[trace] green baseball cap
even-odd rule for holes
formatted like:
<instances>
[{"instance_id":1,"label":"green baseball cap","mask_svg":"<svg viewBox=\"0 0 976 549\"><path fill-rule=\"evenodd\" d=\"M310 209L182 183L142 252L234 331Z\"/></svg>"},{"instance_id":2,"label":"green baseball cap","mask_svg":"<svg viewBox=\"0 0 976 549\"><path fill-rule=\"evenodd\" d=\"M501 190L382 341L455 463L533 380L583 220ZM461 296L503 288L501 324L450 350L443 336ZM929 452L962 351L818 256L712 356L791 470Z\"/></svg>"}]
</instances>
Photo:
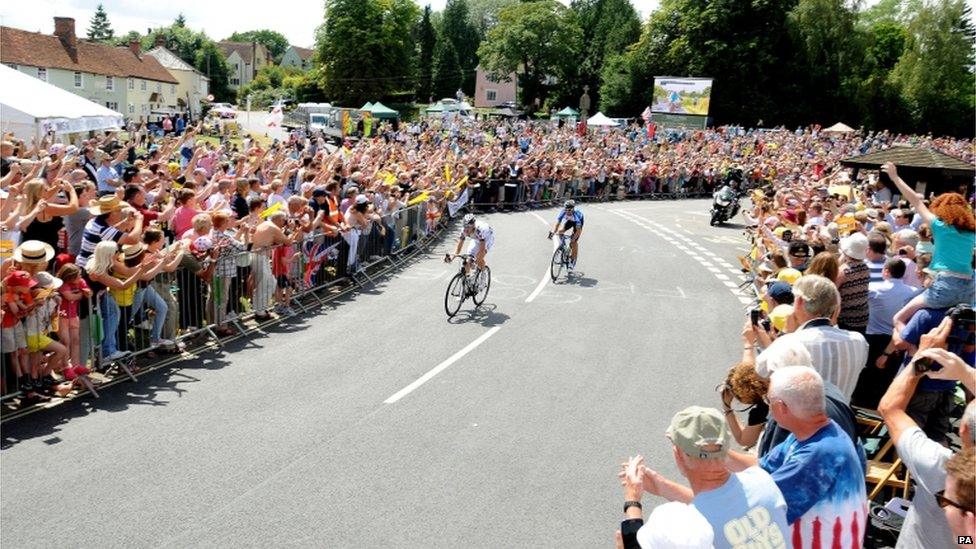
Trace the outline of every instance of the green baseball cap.
<instances>
[{"instance_id":1,"label":"green baseball cap","mask_svg":"<svg viewBox=\"0 0 976 549\"><path fill-rule=\"evenodd\" d=\"M673 444L686 454L701 459L721 459L725 457L730 445L730 433L722 413L716 409L697 406L691 406L679 412L673 417L666 434Z\"/></svg>"}]
</instances>

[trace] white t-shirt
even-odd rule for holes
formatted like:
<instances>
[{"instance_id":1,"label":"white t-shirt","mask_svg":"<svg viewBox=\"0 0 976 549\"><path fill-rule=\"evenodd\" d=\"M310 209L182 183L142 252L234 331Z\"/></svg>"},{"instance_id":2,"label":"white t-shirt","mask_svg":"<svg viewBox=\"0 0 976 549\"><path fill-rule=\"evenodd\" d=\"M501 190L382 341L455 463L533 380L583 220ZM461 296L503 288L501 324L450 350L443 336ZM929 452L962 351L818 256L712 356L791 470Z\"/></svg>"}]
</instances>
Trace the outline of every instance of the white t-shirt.
<instances>
[{"instance_id":1,"label":"white t-shirt","mask_svg":"<svg viewBox=\"0 0 976 549\"><path fill-rule=\"evenodd\" d=\"M952 454L951 450L928 438L921 429L916 426L905 431L899 438L896 448L898 455L907 467L916 485L916 490L897 542L896 548L943 548L956 547L952 534L943 511L938 505L933 494L945 488L946 475L945 465Z\"/></svg>"},{"instance_id":2,"label":"white t-shirt","mask_svg":"<svg viewBox=\"0 0 976 549\"><path fill-rule=\"evenodd\" d=\"M669 502L655 508L648 517L636 535L638 543L642 549L709 549L713 548L714 531L708 521L694 506L678 502Z\"/></svg>"}]
</instances>

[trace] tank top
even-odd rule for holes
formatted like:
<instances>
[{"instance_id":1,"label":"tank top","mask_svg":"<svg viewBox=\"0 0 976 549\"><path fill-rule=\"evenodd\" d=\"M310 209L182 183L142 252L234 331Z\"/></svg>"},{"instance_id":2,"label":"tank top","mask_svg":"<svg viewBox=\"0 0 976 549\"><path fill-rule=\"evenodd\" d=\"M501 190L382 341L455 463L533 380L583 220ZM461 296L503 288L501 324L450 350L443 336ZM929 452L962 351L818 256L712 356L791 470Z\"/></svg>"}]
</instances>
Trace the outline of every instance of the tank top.
<instances>
[{"instance_id":1,"label":"tank top","mask_svg":"<svg viewBox=\"0 0 976 549\"><path fill-rule=\"evenodd\" d=\"M51 245L53 248L58 249L59 233L60 229L64 227L63 217L56 216L45 223L35 219L21 232L21 243L30 240L37 240Z\"/></svg>"}]
</instances>

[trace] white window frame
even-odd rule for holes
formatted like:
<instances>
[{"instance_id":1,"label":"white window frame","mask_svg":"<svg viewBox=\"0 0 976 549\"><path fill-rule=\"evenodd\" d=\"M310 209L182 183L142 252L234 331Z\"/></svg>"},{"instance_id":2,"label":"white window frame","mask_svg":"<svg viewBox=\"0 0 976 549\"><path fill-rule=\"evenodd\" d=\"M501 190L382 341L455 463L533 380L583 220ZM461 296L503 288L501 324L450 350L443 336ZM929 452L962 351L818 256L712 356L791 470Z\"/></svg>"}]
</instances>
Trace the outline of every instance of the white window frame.
<instances>
[{"instance_id":1,"label":"white window frame","mask_svg":"<svg viewBox=\"0 0 976 549\"><path fill-rule=\"evenodd\" d=\"M145 80L140 80L140 90L143 91L147 91L147 81Z\"/></svg>"},{"instance_id":2,"label":"white window frame","mask_svg":"<svg viewBox=\"0 0 976 549\"><path fill-rule=\"evenodd\" d=\"M38 67L37 70L37 77L41 80L45 82L48 82L48 75L47 68L42 67Z\"/></svg>"},{"instance_id":3,"label":"white window frame","mask_svg":"<svg viewBox=\"0 0 976 549\"><path fill-rule=\"evenodd\" d=\"M157 93L161 93L162 91L162 86L161 82L157 82L156 85L156 91Z\"/></svg>"},{"instance_id":4,"label":"white window frame","mask_svg":"<svg viewBox=\"0 0 976 549\"><path fill-rule=\"evenodd\" d=\"M135 89L135 82L134 78L130 77L128 78L127 79L127 89L131 91Z\"/></svg>"},{"instance_id":5,"label":"white window frame","mask_svg":"<svg viewBox=\"0 0 976 549\"><path fill-rule=\"evenodd\" d=\"M79 71L75 71L73 75L74 77L74 88L84 88L84 74Z\"/></svg>"},{"instance_id":6,"label":"white window frame","mask_svg":"<svg viewBox=\"0 0 976 549\"><path fill-rule=\"evenodd\" d=\"M171 94L175 94L176 92L176 85L171 83L170 86L170 92Z\"/></svg>"},{"instance_id":7,"label":"white window frame","mask_svg":"<svg viewBox=\"0 0 976 549\"><path fill-rule=\"evenodd\" d=\"M135 114L135 108L134 104L130 103L128 105L128 114Z\"/></svg>"},{"instance_id":8,"label":"white window frame","mask_svg":"<svg viewBox=\"0 0 976 549\"><path fill-rule=\"evenodd\" d=\"M486 101L497 101L497 93L498 93L496 89L486 89L485 91L485 95Z\"/></svg>"},{"instance_id":9,"label":"white window frame","mask_svg":"<svg viewBox=\"0 0 976 549\"><path fill-rule=\"evenodd\" d=\"M114 91L114 76L108 75L106 75L106 90L109 91Z\"/></svg>"},{"instance_id":10,"label":"white window frame","mask_svg":"<svg viewBox=\"0 0 976 549\"><path fill-rule=\"evenodd\" d=\"M112 110L118 111L118 103L115 101L106 101L105 104L106 107Z\"/></svg>"},{"instance_id":11,"label":"white window frame","mask_svg":"<svg viewBox=\"0 0 976 549\"><path fill-rule=\"evenodd\" d=\"M149 112L148 104L145 104L145 103L141 105L141 110L142 114L148 114Z\"/></svg>"}]
</instances>

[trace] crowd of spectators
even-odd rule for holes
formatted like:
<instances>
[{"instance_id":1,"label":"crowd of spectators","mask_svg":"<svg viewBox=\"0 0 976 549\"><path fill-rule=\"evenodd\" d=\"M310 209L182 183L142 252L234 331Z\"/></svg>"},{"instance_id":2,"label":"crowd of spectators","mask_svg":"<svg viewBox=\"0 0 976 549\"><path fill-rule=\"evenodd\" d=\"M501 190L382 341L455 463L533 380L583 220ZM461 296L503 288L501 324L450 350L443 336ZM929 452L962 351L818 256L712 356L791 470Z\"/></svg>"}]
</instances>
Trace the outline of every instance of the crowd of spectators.
<instances>
[{"instance_id":1,"label":"crowd of spectators","mask_svg":"<svg viewBox=\"0 0 976 549\"><path fill-rule=\"evenodd\" d=\"M811 163L800 163L798 176L768 178L752 191L752 210L744 213L752 252L739 258L744 270L752 273L758 301L741 329L742 355L729 370L715 408L693 406L675 414L666 433L673 446L674 465L687 482L668 479L658 471L670 464L646 462L640 454L623 463L619 475L624 492L624 518L615 540L618 547L668 548L753 547L953 547L976 534L976 495L974 453L976 422L976 352L974 303L974 246L976 239L971 188L927 198L915 192L889 163L881 167L892 188L875 175L856 182L840 169L822 176L810 172ZM641 503L644 492L668 500L647 513ZM950 144L959 157L972 160L971 142L965 152ZM894 478L909 485L886 484ZM910 502L893 496L910 494ZM873 474L883 468L891 475Z\"/></svg>"},{"instance_id":2,"label":"crowd of spectators","mask_svg":"<svg viewBox=\"0 0 976 549\"><path fill-rule=\"evenodd\" d=\"M903 547L938 546L973 528L972 453L976 414L970 404L958 429L961 451L950 450L957 380L973 390L973 333L972 304L974 219L967 196L949 192L927 202L900 179L894 166L883 168L895 184L894 190L874 178L853 182L838 160L904 143L936 149L973 162L973 141L873 133L830 134L814 128L767 131L731 127L650 134L638 126L585 133L541 122L433 122L381 126L376 136L331 147L320 137L292 133L286 142L265 145L249 137L238 143L202 139L193 125L167 135L110 133L64 143L50 138L28 143L4 135L0 187L0 271L3 281L3 391L30 405L73 390L73 382L142 348L178 353L181 341L210 328L218 337L235 333L243 316L260 321L294 313L294 293L342 278L430 231L458 208L530 207L561 198L603 199L710 192L734 171L753 192L754 209L745 213L755 249L741 261L754 273L762 310L742 329L743 353L726 380L718 408L690 408L676 414L669 429L675 464L690 486L666 478L638 456L624 464L621 476L629 503L618 544L651 547L729 547L756 543L772 547L860 546L870 526L865 485L866 456L854 407L880 411L899 456L915 480L915 495L902 530ZM643 519L639 500L644 491L671 500ZM846 183L848 194L828 194L821 189ZM749 407L748 415L737 414L736 402Z\"/></svg>"}]
</instances>

